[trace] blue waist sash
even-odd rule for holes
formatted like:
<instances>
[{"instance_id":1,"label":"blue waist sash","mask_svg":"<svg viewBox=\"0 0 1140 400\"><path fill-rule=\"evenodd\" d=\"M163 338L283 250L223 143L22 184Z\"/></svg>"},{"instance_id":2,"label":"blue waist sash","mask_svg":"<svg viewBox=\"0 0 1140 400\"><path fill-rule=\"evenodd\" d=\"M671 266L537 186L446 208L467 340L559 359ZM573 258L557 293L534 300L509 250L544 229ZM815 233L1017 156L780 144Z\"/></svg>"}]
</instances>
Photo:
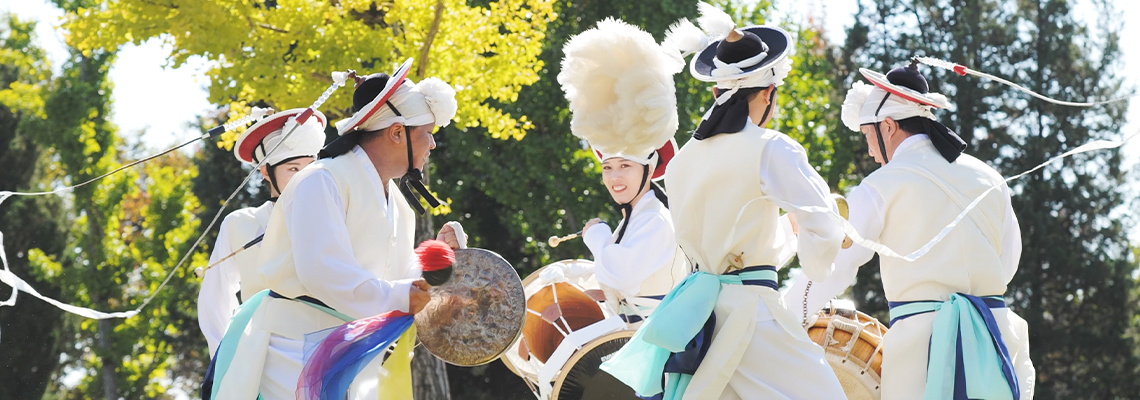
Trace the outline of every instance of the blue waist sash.
<instances>
[{"instance_id":1,"label":"blue waist sash","mask_svg":"<svg viewBox=\"0 0 1140 400\"><path fill-rule=\"evenodd\" d=\"M889 302L891 324L915 315L936 312L930 341L927 380L923 400L995 399L1020 400L1020 392L1012 361L991 309L1007 307L1002 296L991 296L979 297L955 292L948 301Z\"/></svg>"},{"instance_id":2,"label":"blue waist sash","mask_svg":"<svg viewBox=\"0 0 1140 400\"><path fill-rule=\"evenodd\" d=\"M715 316L713 312L722 284L755 285L776 289L777 274L774 266L753 266L721 275L698 272L692 274L669 292L628 343L609 360L602 365L602 369L632 388L639 396L658 399L680 399L708 350L715 325Z\"/></svg>"}]
</instances>

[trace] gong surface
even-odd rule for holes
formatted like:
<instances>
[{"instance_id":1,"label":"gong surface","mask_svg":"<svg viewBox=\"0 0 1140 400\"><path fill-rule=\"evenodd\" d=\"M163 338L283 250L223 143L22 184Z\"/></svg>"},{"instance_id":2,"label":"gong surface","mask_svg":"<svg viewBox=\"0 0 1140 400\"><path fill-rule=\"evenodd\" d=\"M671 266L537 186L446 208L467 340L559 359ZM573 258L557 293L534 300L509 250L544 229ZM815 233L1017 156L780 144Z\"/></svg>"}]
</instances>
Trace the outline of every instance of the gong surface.
<instances>
[{"instance_id":1,"label":"gong surface","mask_svg":"<svg viewBox=\"0 0 1140 400\"><path fill-rule=\"evenodd\" d=\"M415 318L419 340L429 352L448 363L460 366L473 366L485 364L498 358L521 334L526 312L524 289L520 278L512 266L498 254L484 249L459 249L454 251L456 258L450 280L444 284L430 288L431 300Z\"/></svg>"}]
</instances>

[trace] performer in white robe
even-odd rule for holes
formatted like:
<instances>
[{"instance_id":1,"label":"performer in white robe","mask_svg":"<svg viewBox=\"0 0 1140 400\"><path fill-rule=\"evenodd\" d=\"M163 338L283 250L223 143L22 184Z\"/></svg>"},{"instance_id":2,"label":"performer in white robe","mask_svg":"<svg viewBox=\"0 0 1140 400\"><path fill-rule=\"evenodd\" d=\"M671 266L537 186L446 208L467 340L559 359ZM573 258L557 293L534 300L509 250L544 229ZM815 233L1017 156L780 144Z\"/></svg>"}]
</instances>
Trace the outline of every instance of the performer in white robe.
<instances>
[{"instance_id":1,"label":"performer in white robe","mask_svg":"<svg viewBox=\"0 0 1140 400\"><path fill-rule=\"evenodd\" d=\"M354 117L336 124L341 137L321 150L321 159L294 176L273 210L258 267L267 289L245 304L232 321L219 351L214 370L214 399L252 399L259 395L268 400L295 398L302 366L306 334L393 310L417 314L428 301L427 287L412 259L416 216L411 205L423 210L411 191L414 187L431 204L440 204L419 182L421 170L435 144L432 134L436 126L448 125L457 108L452 87L432 77L417 84L405 79L411 60L391 75L373 74L359 82L353 97ZM379 357L362 372L350 390L350 398L376 398L380 359ZM449 223L436 237L458 249L459 241ZM231 334L238 335L231 349L227 344Z\"/></svg>"},{"instance_id":2,"label":"performer in white robe","mask_svg":"<svg viewBox=\"0 0 1140 400\"><path fill-rule=\"evenodd\" d=\"M281 143L286 134L295 124L295 116L305 109L295 109L277 113L262 119L244 131L234 144L234 155L240 161L255 164L265 161L260 171L265 181L269 182L270 199L258 207L248 207L233 211L223 219L209 263L216 266L205 270L198 297L198 318L200 327L207 340L211 357L215 353L229 320L239 304L238 293L243 301L265 288L256 269L260 244L256 244L224 261L216 263L263 234L270 218L270 214L282 188L286 187L292 176L313 161L324 142L325 116L318 112L303 125L294 130L285 143ZM279 145L276 150L267 157L265 153Z\"/></svg>"},{"instance_id":3,"label":"performer in white robe","mask_svg":"<svg viewBox=\"0 0 1140 400\"><path fill-rule=\"evenodd\" d=\"M627 346L602 367L645 396L664 389L664 399L841 399L846 398L820 347L812 342L776 290L777 269L788 246L779 216L780 204L799 204L835 209L825 182L808 163L804 148L783 133L763 128L772 118L777 89L792 67L788 55L790 36L780 28L757 26L736 30L729 16L702 2L702 25L714 40L710 43L688 20L673 25L667 40L687 51L699 51L690 68L695 78L716 83L716 103L674 159L665 176L678 243L697 271L663 301ZM827 277L843 238L840 227L825 214L788 209L799 220L799 261L808 275L821 279ZM662 378L622 372L661 357L654 346L671 350L663 371L668 375L664 384L657 382ZM696 349L706 349L703 360ZM653 324L664 324L654 333Z\"/></svg>"},{"instance_id":4,"label":"performer in white robe","mask_svg":"<svg viewBox=\"0 0 1140 400\"><path fill-rule=\"evenodd\" d=\"M662 148L652 151L649 157L621 154L595 153L602 162L603 181L610 195L618 205L623 218L615 232L598 218L588 221L583 230L583 240L593 255L593 271L595 279L607 290L608 301L621 301L621 306L617 308L622 318L632 327L636 327L653 310L663 297L689 273L690 267L675 241L672 218L668 210L668 199L663 189L652 182L663 179L668 163L676 153L677 146L671 137ZM675 114L675 106L670 106L671 112Z\"/></svg>"},{"instance_id":5,"label":"performer in white robe","mask_svg":"<svg viewBox=\"0 0 1140 400\"><path fill-rule=\"evenodd\" d=\"M967 393L955 393L955 377L965 378L969 398L1028 400L1033 397L1035 372L1029 353L1028 328L1026 322L1004 304L1002 297L1018 266L1021 250L1020 228L1011 205L1009 188L1000 174L980 160L962 152L966 144L953 132L935 120L931 108L949 106L944 96L928 92L927 82L914 65L895 69L885 76L870 70L860 71L874 86L856 82L843 105L843 122L848 128L865 134L871 155L882 165L847 195L851 224L862 238L878 242L903 255L923 247L957 217L967 205L984 192L995 187L961 222L919 259L912 262L891 257L879 257L885 295L891 306L891 324L883 342L882 393L883 400L966 398ZM812 314L854 282L858 267L869 261L875 252L855 244L835 258L835 273L829 280L813 281L806 298L808 311ZM972 362L968 350L963 367L972 374L955 371L956 348L953 335L980 341L986 363ZM800 278L788 292L788 301L801 304L808 281ZM964 321L970 314L979 320L992 313L990 320L976 327L958 326L959 313ZM1011 371L1016 377L1010 380L1004 376ZM939 378L929 382L928 373ZM985 345L991 341L1004 346Z\"/></svg>"}]
</instances>

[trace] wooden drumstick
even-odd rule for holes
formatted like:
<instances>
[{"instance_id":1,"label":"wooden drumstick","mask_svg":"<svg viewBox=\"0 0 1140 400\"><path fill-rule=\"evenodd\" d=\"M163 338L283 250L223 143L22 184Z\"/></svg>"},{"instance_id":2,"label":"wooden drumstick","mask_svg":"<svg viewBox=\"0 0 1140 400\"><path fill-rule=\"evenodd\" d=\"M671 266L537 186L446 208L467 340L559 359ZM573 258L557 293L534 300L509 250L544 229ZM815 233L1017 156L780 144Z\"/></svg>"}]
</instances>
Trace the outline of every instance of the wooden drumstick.
<instances>
[{"instance_id":1,"label":"wooden drumstick","mask_svg":"<svg viewBox=\"0 0 1140 400\"><path fill-rule=\"evenodd\" d=\"M559 237L555 236L551 236L547 242L550 247L556 247L562 242L574 239L580 237L582 233L582 230L577 232L566 236Z\"/></svg>"},{"instance_id":2,"label":"wooden drumstick","mask_svg":"<svg viewBox=\"0 0 1140 400\"><path fill-rule=\"evenodd\" d=\"M832 193L831 196L836 203L840 216L845 219L849 219L849 206L844 196L837 194ZM845 249L850 248L853 242L849 237L845 236L842 243L841 248Z\"/></svg>"},{"instance_id":3,"label":"wooden drumstick","mask_svg":"<svg viewBox=\"0 0 1140 400\"><path fill-rule=\"evenodd\" d=\"M204 277L205 270L212 268L247 249L263 241L264 235L260 235L247 243L237 250L232 252L219 260L205 267L199 267L194 270L195 274L200 278Z\"/></svg>"},{"instance_id":4,"label":"wooden drumstick","mask_svg":"<svg viewBox=\"0 0 1140 400\"><path fill-rule=\"evenodd\" d=\"M557 247L560 243L577 238L581 237L584 231L584 229L572 234L560 237L554 236L549 237L547 244L551 247ZM599 223L606 224L606 221L599 221Z\"/></svg>"}]
</instances>

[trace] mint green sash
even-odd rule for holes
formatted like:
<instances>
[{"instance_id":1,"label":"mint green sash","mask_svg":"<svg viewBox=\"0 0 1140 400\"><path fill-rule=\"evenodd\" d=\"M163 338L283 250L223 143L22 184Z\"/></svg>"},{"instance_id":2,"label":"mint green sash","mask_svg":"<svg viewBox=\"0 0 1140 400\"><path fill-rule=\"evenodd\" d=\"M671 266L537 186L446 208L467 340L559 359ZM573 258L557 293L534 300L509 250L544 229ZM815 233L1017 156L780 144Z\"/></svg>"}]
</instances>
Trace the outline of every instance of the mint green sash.
<instances>
[{"instance_id":1,"label":"mint green sash","mask_svg":"<svg viewBox=\"0 0 1140 400\"><path fill-rule=\"evenodd\" d=\"M692 274L670 291L632 338L608 361L602 364L601 369L628 385L640 396L652 396L665 391L665 400L682 397L690 379L690 375L678 374L669 380L667 389L662 387L665 364L672 353L679 353L685 350L687 345L698 333L712 314L720 292L721 284L775 286L777 275L774 268L742 272L738 275L713 275L702 271Z\"/></svg>"}]
</instances>

